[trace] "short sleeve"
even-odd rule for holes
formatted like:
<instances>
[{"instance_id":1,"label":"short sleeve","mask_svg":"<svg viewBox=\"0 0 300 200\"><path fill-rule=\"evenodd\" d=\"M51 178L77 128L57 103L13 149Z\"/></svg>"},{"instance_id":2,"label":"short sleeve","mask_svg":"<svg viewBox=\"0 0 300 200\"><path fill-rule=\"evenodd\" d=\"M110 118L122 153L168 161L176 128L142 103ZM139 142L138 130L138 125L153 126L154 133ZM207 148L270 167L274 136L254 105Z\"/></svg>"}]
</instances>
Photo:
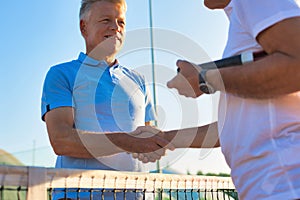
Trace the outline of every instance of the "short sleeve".
<instances>
[{"instance_id":1,"label":"short sleeve","mask_svg":"<svg viewBox=\"0 0 300 200\"><path fill-rule=\"evenodd\" d=\"M236 12L239 17L244 22L245 29L251 34L253 38L256 38L258 34L267 28L285 19L293 17L300 16L300 10L298 4L293 0L234 0Z\"/></svg>"},{"instance_id":2,"label":"short sleeve","mask_svg":"<svg viewBox=\"0 0 300 200\"><path fill-rule=\"evenodd\" d=\"M44 115L49 111L56 108L61 107L68 106L72 107L72 88L66 74L64 74L63 70L59 69L59 67L52 67L48 72L45 79L43 89L41 103L41 115L43 122L44 120Z\"/></svg>"}]
</instances>

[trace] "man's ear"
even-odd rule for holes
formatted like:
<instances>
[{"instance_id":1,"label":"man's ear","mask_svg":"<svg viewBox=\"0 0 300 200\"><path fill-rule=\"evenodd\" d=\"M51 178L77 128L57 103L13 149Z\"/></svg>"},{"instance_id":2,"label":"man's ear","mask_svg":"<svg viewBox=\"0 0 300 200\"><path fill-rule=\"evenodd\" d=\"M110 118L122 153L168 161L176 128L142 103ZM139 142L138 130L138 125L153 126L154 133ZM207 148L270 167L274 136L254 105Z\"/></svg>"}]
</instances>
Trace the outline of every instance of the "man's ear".
<instances>
[{"instance_id":1,"label":"man's ear","mask_svg":"<svg viewBox=\"0 0 300 200\"><path fill-rule=\"evenodd\" d=\"M81 19L80 22L80 30L83 37L86 37L87 33L86 28L86 22L85 21Z\"/></svg>"}]
</instances>

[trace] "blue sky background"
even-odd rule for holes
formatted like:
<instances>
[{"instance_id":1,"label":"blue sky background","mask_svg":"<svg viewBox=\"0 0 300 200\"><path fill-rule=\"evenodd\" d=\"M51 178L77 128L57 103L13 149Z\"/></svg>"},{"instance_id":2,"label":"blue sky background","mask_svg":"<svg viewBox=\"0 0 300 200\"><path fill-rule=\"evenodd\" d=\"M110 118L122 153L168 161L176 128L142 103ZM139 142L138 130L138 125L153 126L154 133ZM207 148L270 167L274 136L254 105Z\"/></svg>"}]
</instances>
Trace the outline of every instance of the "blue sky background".
<instances>
[{"instance_id":1,"label":"blue sky background","mask_svg":"<svg viewBox=\"0 0 300 200\"><path fill-rule=\"evenodd\" d=\"M26 165L53 166L55 158L49 143L45 125L40 118L40 100L44 78L50 66L77 58L80 51L85 51L84 41L80 33L78 15L81 0L53 0L49 1L29 0L27 1L3 1L0 10L0 19L2 19L0 37L0 54L1 58L0 79L1 102L0 107L0 148L12 153ZM211 11L205 8L202 0L152 0L154 35L154 47L160 47L164 49L155 51L156 72L158 77L157 96L160 117L159 126L165 130L200 124L205 124L215 119L211 97L203 96L196 100L187 100L177 96L176 91L168 90L164 85L167 80L175 74L176 67L175 63L178 58L195 58L194 62L220 58L226 41L228 24L225 14L221 11ZM151 62L149 49L145 47L150 38L146 31L149 26L149 13L148 0L127 0L128 7L127 18L127 28L128 36L122 53L119 59L121 63L129 67L138 69L148 77ZM195 149L181 151L172 159L168 161L170 166L184 174L187 170L195 174L199 169L205 172L230 172L219 149L206 151ZM138 44L139 39L144 42L140 49L129 47L130 43ZM188 113L193 111L187 105L196 106L198 116ZM170 47L161 46L166 42ZM183 55L178 54L180 50L184 51ZM134 51L128 53L128 49ZM197 46L196 51L193 45Z\"/></svg>"}]
</instances>

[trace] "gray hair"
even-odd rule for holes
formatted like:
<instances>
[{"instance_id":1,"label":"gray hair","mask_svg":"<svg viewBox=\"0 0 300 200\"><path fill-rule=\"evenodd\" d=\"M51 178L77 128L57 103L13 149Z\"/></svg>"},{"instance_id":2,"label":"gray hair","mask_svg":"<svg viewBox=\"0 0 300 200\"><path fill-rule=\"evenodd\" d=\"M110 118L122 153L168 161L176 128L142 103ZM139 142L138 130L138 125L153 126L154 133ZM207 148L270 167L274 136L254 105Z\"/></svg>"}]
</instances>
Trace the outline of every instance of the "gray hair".
<instances>
[{"instance_id":1,"label":"gray hair","mask_svg":"<svg viewBox=\"0 0 300 200\"><path fill-rule=\"evenodd\" d=\"M89 11L91 7L92 4L96 2L104 1L123 5L126 11L127 7L126 0L82 0L81 2L81 6L79 16L80 19L83 19Z\"/></svg>"}]
</instances>

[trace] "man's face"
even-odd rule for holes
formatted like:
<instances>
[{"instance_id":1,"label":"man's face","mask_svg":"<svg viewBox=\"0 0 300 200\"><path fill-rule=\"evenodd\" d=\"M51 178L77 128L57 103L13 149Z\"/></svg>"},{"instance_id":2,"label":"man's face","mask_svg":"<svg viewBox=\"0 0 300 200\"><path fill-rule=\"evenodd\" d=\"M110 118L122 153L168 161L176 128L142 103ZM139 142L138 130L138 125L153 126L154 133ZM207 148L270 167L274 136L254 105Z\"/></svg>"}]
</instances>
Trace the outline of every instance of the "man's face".
<instances>
[{"instance_id":1,"label":"man's face","mask_svg":"<svg viewBox=\"0 0 300 200\"><path fill-rule=\"evenodd\" d=\"M204 2L205 6L211 9L222 9L226 7L230 2L232 0L204 0Z\"/></svg>"},{"instance_id":2,"label":"man's face","mask_svg":"<svg viewBox=\"0 0 300 200\"><path fill-rule=\"evenodd\" d=\"M86 15L80 22L81 32L86 42L87 54L96 49L96 47L102 51L105 49L108 53L114 54L118 52L122 46L124 40L125 26L125 14L126 12L124 7L120 4L116 4L104 1L100 1L92 4L90 11Z\"/></svg>"}]
</instances>

